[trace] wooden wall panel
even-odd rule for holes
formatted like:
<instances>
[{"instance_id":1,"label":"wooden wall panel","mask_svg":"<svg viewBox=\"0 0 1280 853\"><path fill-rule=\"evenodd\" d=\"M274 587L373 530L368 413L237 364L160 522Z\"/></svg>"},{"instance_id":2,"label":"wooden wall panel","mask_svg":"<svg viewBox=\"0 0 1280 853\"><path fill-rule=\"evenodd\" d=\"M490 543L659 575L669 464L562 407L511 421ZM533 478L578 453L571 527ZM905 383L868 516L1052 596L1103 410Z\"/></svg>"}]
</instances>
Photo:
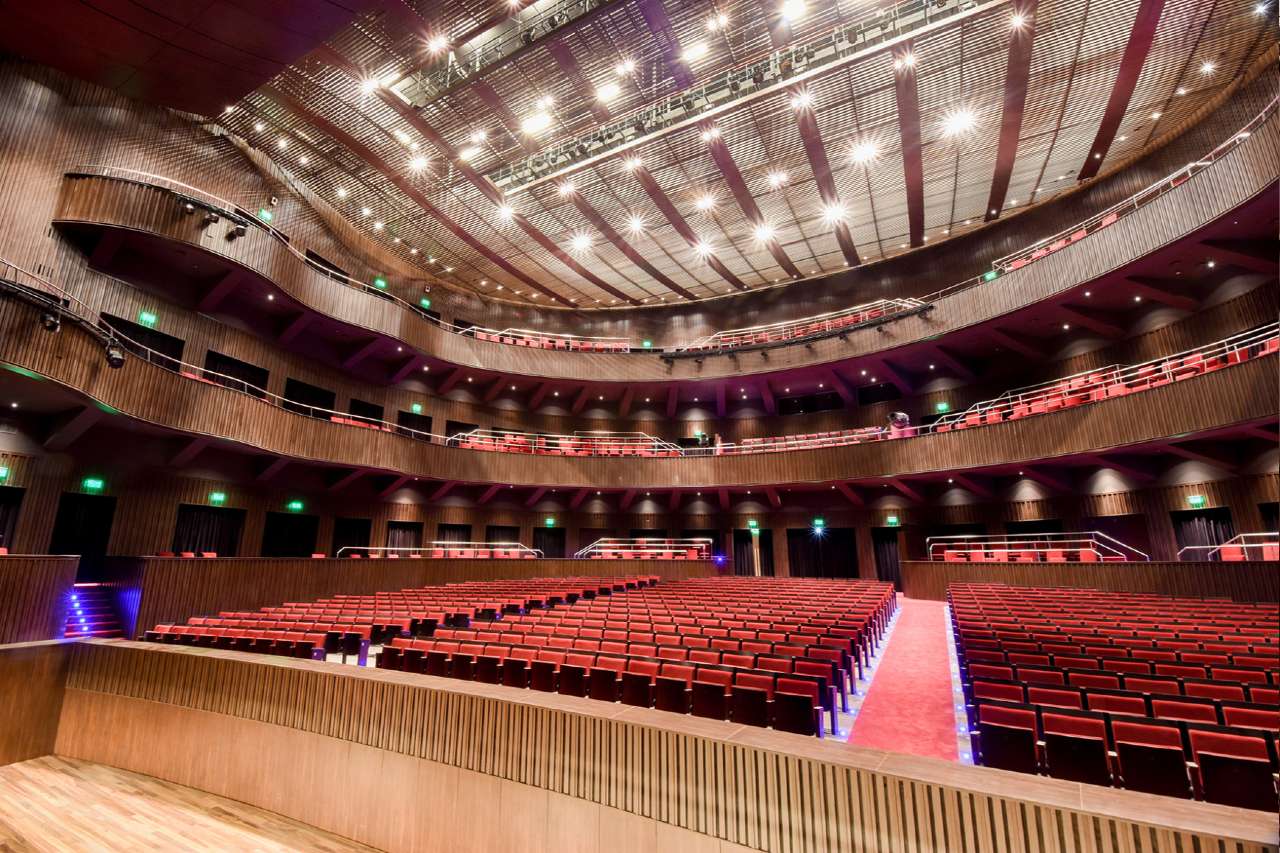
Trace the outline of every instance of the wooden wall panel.
<instances>
[{"instance_id":1,"label":"wooden wall panel","mask_svg":"<svg viewBox=\"0 0 1280 853\"><path fill-rule=\"evenodd\" d=\"M56 639L63 637L71 592L75 582L79 560L76 556L37 556L11 555L0 557L0 644Z\"/></svg>"},{"instance_id":2,"label":"wooden wall panel","mask_svg":"<svg viewBox=\"0 0 1280 853\"><path fill-rule=\"evenodd\" d=\"M903 590L907 597L945 601L947 586L952 583L998 583L1026 587L1068 587L1130 592L1143 592L1192 597L1227 597L1240 601L1280 601L1280 572L1275 562L1254 561L1235 563L1209 562L1134 562L1095 564L952 563L936 561L903 561L902 566Z\"/></svg>"},{"instance_id":3,"label":"wooden wall panel","mask_svg":"<svg viewBox=\"0 0 1280 853\"><path fill-rule=\"evenodd\" d=\"M0 766L50 754L54 751L69 659L70 643L60 640L0 645Z\"/></svg>"},{"instance_id":4,"label":"wooden wall panel","mask_svg":"<svg viewBox=\"0 0 1280 853\"><path fill-rule=\"evenodd\" d=\"M184 621L192 616L227 610L255 609L288 601L308 601L339 594L360 594L465 581L516 578L593 576L610 578L650 573L671 580L712 575L715 571L710 561L668 561L540 559L530 560L461 560L403 559L395 560L219 558L213 559L145 558L135 561L120 559L113 561L122 575L136 577L140 596L135 630L126 632L138 635L158 624Z\"/></svg>"},{"instance_id":5,"label":"wooden wall panel","mask_svg":"<svg viewBox=\"0 0 1280 853\"><path fill-rule=\"evenodd\" d=\"M76 644L57 744L58 754L125 767L247 801L361 840L399 850L437 849L450 843L449 817L488 805L487 821L463 824L464 849L487 849L544 832L580 832L591 850L590 820L600 817L593 804L751 848L769 851L1054 851L1058 853L1171 853L1202 849L1257 853L1276 849L1275 816L858 748L759 729L502 687L306 662L119 642ZM436 821L435 847L412 818L421 780L446 797ZM409 827L391 835L387 826L405 809ZM550 807L545 792L574 799ZM664 849L689 849L687 835ZM578 814L586 825L557 825Z\"/></svg>"},{"instance_id":6,"label":"wooden wall panel","mask_svg":"<svg viewBox=\"0 0 1280 853\"><path fill-rule=\"evenodd\" d=\"M0 358L77 390L123 414L183 433L218 438L274 455L441 480L578 488L664 488L676 482L685 488L821 483L838 476L850 480L1000 465L1103 450L1273 418L1280 409L1280 391L1274 381L1275 357L1266 357L1145 392L1043 416L976 429L854 446L767 454L666 459L553 457L469 451L416 441L390 433L353 428L294 414L221 386L189 381L157 366L131 358L117 371L107 367L98 343L79 330L66 329L52 341L27 334L39 320L31 306L0 299Z\"/></svg>"}]
</instances>

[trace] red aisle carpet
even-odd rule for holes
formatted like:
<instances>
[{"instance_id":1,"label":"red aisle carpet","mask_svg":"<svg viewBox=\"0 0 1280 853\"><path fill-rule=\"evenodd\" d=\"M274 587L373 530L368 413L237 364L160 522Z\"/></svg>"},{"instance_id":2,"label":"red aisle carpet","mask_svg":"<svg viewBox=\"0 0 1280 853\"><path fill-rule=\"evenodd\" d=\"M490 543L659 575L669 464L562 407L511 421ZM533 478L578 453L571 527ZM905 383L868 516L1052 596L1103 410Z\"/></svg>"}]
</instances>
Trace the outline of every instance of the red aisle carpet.
<instances>
[{"instance_id":1,"label":"red aisle carpet","mask_svg":"<svg viewBox=\"0 0 1280 853\"><path fill-rule=\"evenodd\" d=\"M855 722L849 742L855 746L869 747L923 756L957 760L956 726L948 654L945 602L899 598L900 614Z\"/></svg>"}]
</instances>

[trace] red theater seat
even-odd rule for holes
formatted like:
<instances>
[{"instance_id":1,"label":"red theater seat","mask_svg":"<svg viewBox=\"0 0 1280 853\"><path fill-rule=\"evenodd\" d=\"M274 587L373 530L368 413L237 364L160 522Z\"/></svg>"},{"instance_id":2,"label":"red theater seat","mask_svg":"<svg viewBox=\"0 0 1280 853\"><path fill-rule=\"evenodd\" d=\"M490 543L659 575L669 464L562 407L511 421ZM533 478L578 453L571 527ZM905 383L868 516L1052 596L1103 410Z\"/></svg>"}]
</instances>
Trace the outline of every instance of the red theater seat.
<instances>
[{"instance_id":1,"label":"red theater seat","mask_svg":"<svg viewBox=\"0 0 1280 853\"><path fill-rule=\"evenodd\" d=\"M1105 718L1100 715L1071 715L1045 712L1042 717L1045 764L1049 775L1056 778L1096 785L1110 785L1112 780L1109 758Z\"/></svg>"},{"instance_id":2,"label":"red theater seat","mask_svg":"<svg viewBox=\"0 0 1280 853\"><path fill-rule=\"evenodd\" d=\"M1174 725L1145 722L1112 720L1112 733L1117 757L1118 771L1127 789L1168 796L1188 798L1192 795L1179 728Z\"/></svg>"},{"instance_id":3,"label":"red theater seat","mask_svg":"<svg viewBox=\"0 0 1280 853\"><path fill-rule=\"evenodd\" d=\"M978 728L981 763L985 766L1034 774L1038 770L1036 713L1027 708L1015 708L986 704L978 704Z\"/></svg>"},{"instance_id":4,"label":"red theater seat","mask_svg":"<svg viewBox=\"0 0 1280 853\"><path fill-rule=\"evenodd\" d=\"M1189 733L1192 755L1197 767L1197 773L1202 794L1207 801L1227 805L1273 812L1277 811L1277 796L1272 767L1273 762L1264 737L1192 729Z\"/></svg>"}]
</instances>

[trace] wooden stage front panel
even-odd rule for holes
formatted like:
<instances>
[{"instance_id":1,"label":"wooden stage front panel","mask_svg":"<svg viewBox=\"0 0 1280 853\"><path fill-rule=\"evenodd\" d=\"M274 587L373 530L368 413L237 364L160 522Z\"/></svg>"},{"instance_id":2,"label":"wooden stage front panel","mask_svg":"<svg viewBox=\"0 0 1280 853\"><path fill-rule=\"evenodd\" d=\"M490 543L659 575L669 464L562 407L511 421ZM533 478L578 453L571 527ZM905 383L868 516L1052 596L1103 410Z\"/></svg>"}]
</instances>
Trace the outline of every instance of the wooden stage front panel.
<instances>
[{"instance_id":1,"label":"wooden stage front panel","mask_svg":"<svg viewBox=\"0 0 1280 853\"><path fill-rule=\"evenodd\" d=\"M947 587L953 583L998 583L1024 587L1070 587L1122 592L1139 592L1191 597L1226 597L1241 601L1280 601L1280 565L1274 562L1255 561L1230 563L1213 562L1035 563L978 563L931 561L903 561L901 565L902 586L906 597L945 601Z\"/></svg>"},{"instance_id":2,"label":"wooden stage front panel","mask_svg":"<svg viewBox=\"0 0 1280 853\"><path fill-rule=\"evenodd\" d=\"M79 558L75 556L23 555L0 556L0 644L56 639L63 637L71 592L76 580Z\"/></svg>"},{"instance_id":3,"label":"wooden stage front panel","mask_svg":"<svg viewBox=\"0 0 1280 853\"><path fill-rule=\"evenodd\" d=\"M57 745L59 755L121 767L247 802L361 842L392 850L736 850L805 851L1054 851L1058 853L1166 853L1222 849L1245 853L1277 850L1275 815L974 767L663 712L497 686L305 661L120 641L89 641L74 644Z\"/></svg>"}]
</instances>

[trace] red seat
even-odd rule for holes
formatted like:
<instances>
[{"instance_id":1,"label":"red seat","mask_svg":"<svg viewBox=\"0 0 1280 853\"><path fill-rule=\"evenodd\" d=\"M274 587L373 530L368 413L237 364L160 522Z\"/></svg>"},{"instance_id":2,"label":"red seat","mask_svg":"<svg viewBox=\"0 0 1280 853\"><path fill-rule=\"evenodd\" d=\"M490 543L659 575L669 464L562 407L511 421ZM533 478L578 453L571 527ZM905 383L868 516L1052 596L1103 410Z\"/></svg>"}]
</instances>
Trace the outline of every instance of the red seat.
<instances>
[{"instance_id":1,"label":"red seat","mask_svg":"<svg viewBox=\"0 0 1280 853\"><path fill-rule=\"evenodd\" d=\"M1277 795L1272 773L1271 760L1265 739L1260 736L1242 735L1192 729L1189 733L1192 755L1197 767L1202 796L1209 802L1273 812L1277 811Z\"/></svg>"},{"instance_id":2,"label":"red seat","mask_svg":"<svg viewBox=\"0 0 1280 853\"><path fill-rule=\"evenodd\" d=\"M1034 710L983 704L978 704L978 719L979 753L981 765L1034 774L1038 766L1036 749L1037 733L1036 716Z\"/></svg>"},{"instance_id":3,"label":"red seat","mask_svg":"<svg viewBox=\"0 0 1280 853\"><path fill-rule=\"evenodd\" d=\"M1280 730L1280 708L1244 707L1239 707L1223 704L1222 709L1225 724L1229 726L1260 729L1272 733Z\"/></svg>"},{"instance_id":4,"label":"red seat","mask_svg":"<svg viewBox=\"0 0 1280 853\"><path fill-rule=\"evenodd\" d=\"M1086 690L1085 697L1086 706L1089 710L1142 717L1148 716L1145 699L1139 696L1131 695L1120 695L1096 692Z\"/></svg>"},{"instance_id":5,"label":"red seat","mask_svg":"<svg viewBox=\"0 0 1280 853\"><path fill-rule=\"evenodd\" d=\"M1112 778L1108 756L1106 722L1101 716L1070 715L1045 712L1042 717L1045 762L1049 775L1060 779L1098 785L1111 785Z\"/></svg>"},{"instance_id":6,"label":"red seat","mask_svg":"<svg viewBox=\"0 0 1280 853\"><path fill-rule=\"evenodd\" d=\"M1157 719L1163 719L1214 724L1218 723L1218 717L1216 709L1211 700L1171 699L1153 697L1151 701L1152 711L1152 716Z\"/></svg>"},{"instance_id":7,"label":"red seat","mask_svg":"<svg viewBox=\"0 0 1280 853\"><path fill-rule=\"evenodd\" d=\"M775 682L774 705L774 729L808 735L820 735L822 731L822 709L817 682L779 676Z\"/></svg>"},{"instance_id":8,"label":"red seat","mask_svg":"<svg viewBox=\"0 0 1280 853\"><path fill-rule=\"evenodd\" d=\"M1180 731L1176 725L1145 722L1112 720L1112 731L1119 772L1125 788L1160 795L1189 798L1191 794Z\"/></svg>"}]
</instances>

